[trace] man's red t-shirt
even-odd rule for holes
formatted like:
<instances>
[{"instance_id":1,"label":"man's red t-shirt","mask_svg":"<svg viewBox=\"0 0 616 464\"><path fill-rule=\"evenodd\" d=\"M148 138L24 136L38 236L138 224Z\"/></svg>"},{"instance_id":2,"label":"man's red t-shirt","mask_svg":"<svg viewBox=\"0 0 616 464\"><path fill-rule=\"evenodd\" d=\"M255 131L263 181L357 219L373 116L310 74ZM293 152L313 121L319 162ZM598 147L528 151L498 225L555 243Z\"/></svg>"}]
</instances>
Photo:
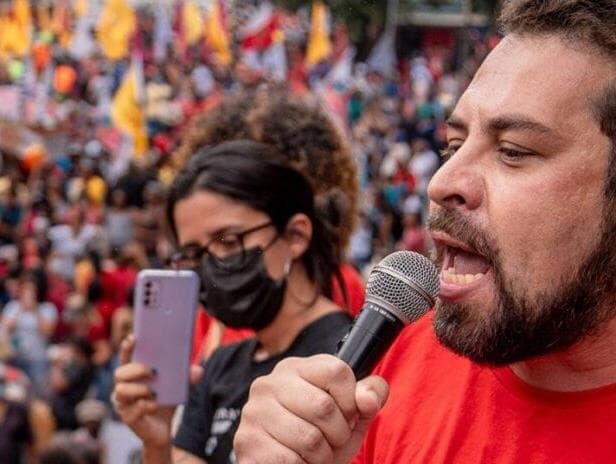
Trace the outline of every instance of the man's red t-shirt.
<instances>
[{"instance_id":1,"label":"man's red t-shirt","mask_svg":"<svg viewBox=\"0 0 616 464\"><path fill-rule=\"evenodd\" d=\"M405 329L375 371L390 383L390 396L371 426L354 463L394 464L425 463L433 464L456 463L494 463L573 464L616 463L616 384L587 391L567 393L542 390L524 383L508 368L491 368L479 366L439 345L432 328L432 315Z\"/></svg>"}]
</instances>

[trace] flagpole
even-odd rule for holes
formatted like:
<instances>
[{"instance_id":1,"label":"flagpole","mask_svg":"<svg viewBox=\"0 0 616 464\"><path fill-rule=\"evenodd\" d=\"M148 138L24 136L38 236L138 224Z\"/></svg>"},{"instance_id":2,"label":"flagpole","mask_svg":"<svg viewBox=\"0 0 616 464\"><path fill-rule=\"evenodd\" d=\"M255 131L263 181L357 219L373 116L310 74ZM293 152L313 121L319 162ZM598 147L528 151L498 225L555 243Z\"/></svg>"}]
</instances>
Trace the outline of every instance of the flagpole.
<instances>
[{"instance_id":1,"label":"flagpole","mask_svg":"<svg viewBox=\"0 0 616 464\"><path fill-rule=\"evenodd\" d=\"M398 14L399 0L388 0L387 5L384 32L373 48L367 61L368 65L379 70L390 77L395 71L397 67L397 62L395 49L397 25L398 25Z\"/></svg>"},{"instance_id":2,"label":"flagpole","mask_svg":"<svg viewBox=\"0 0 616 464\"><path fill-rule=\"evenodd\" d=\"M399 0L388 0L387 7L386 17L385 32L392 32L396 30L397 24L399 4Z\"/></svg>"}]
</instances>

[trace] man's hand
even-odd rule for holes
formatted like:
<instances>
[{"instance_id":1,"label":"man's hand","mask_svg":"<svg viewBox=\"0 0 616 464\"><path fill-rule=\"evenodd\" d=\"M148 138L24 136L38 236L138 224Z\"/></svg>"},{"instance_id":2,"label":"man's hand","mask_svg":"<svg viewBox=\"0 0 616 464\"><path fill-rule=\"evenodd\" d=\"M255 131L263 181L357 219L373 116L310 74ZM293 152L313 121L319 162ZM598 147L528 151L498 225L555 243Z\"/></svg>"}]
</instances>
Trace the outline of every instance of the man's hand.
<instances>
[{"instance_id":1,"label":"man's hand","mask_svg":"<svg viewBox=\"0 0 616 464\"><path fill-rule=\"evenodd\" d=\"M306 463L315 464L348 463L358 451L368 426L387 398L388 387L384 380L373 375L357 383L353 373L347 364L331 355L319 355L308 358L287 358L279 363L271 374L257 379L251 386L249 399L242 411L241 421L233 443L239 464Z\"/></svg>"}]
</instances>

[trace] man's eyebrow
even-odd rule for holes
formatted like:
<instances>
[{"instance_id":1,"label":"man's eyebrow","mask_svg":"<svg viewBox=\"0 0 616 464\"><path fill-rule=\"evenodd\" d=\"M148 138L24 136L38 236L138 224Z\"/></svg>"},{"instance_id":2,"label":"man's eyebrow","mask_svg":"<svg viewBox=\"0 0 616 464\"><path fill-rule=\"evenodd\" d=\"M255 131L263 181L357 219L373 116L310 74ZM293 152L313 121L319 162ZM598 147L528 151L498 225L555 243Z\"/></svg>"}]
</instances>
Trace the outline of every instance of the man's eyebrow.
<instances>
[{"instance_id":1,"label":"man's eyebrow","mask_svg":"<svg viewBox=\"0 0 616 464\"><path fill-rule=\"evenodd\" d=\"M459 130L464 132L468 131L468 125L461 119L453 115L452 114L445 122L447 126L453 129Z\"/></svg>"},{"instance_id":2,"label":"man's eyebrow","mask_svg":"<svg viewBox=\"0 0 616 464\"><path fill-rule=\"evenodd\" d=\"M492 132L501 132L507 130L529 131L544 134L552 134L554 131L547 126L533 119L524 116L512 115L507 116L502 116L491 119L487 125L488 130Z\"/></svg>"},{"instance_id":3,"label":"man's eyebrow","mask_svg":"<svg viewBox=\"0 0 616 464\"><path fill-rule=\"evenodd\" d=\"M504 115L492 119L488 121L486 127L489 132L501 132L507 130L529 131L544 134L553 134L554 132L551 128L529 117L518 115ZM466 132L468 131L468 124L458 117L453 115L446 120L447 127Z\"/></svg>"}]
</instances>

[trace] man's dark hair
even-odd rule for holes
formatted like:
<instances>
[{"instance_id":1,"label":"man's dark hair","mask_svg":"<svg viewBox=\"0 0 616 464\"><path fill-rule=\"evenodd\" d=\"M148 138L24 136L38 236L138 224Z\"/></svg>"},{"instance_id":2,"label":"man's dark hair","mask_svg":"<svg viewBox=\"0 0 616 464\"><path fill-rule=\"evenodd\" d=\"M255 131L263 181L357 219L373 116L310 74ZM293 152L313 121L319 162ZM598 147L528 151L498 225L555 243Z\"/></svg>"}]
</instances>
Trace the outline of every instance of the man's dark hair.
<instances>
[{"instance_id":1,"label":"man's dark hair","mask_svg":"<svg viewBox=\"0 0 616 464\"><path fill-rule=\"evenodd\" d=\"M616 68L616 0L509 0L504 2L499 22L502 30L506 34L512 33L522 35L557 35L574 47L597 52L612 61ZM616 77L608 85L593 103L593 112L600 126L602 132L612 140L612 150L605 190L606 198L611 201L616 201Z\"/></svg>"}]
</instances>

